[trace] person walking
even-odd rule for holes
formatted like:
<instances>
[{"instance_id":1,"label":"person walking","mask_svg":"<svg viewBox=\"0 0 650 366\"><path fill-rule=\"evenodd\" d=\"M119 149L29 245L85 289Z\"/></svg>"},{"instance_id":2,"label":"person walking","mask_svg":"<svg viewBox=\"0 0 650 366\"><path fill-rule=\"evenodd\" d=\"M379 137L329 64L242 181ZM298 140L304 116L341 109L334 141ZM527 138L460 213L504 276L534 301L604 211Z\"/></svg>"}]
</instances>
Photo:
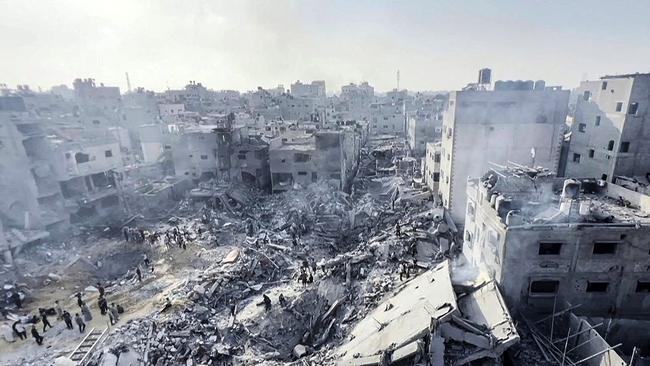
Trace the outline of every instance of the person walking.
<instances>
[{"instance_id":1,"label":"person walking","mask_svg":"<svg viewBox=\"0 0 650 366\"><path fill-rule=\"evenodd\" d=\"M142 275L139 265L136 268L136 275L138 279L139 282L142 282Z\"/></svg>"},{"instance_id":2,"label":"person walking","mask_svg":"<svg viewBox=\"0 0 650 366\"><path fill-rule=\"evenodd\" d=\"M42 345L44 337L41 336L35 326L32 326L31 331L31 333L33 337L36 341L39 346Z\"/></svg>"},{"instance_id":3,"label":"person walking","mask_svg":"<svg viewBox=\"0 0 650 366\"><path fill-rule=\"evenodd\" d=\"M63 311L62 317L66 325L67 330L68 329L72 329L74 328L73 326L71 314L67 311Z\"/></svg>"},{"instance_id":4,"label":"person walking","mask_svg":"<svg viewBox=\"0 0 650 366\"><path fill-rule=\"evenodd\" d=\"M119 320L119 313L114 303L112 303L108 310L112 316L114 323L117 323Z\"/></svg>"},{"instance_id":5,"label":"person walking","mask_svg":"<svg viewBox=\"0 0 650 366\"><path fill-rule=\"evenodd\" d=\"M41 319L43 323L43 332L45 332L47 328L47 327L52 328L52 326L49 322L45 309L40 308L39 310L40 316L41 314Z\"/></svg>"},{"instance_id":6,"label":"person walking","mask_svg":"<svg viewBox=\"0 0 650 366\"><path fill-rule=\"evenodd\" d=\"M81 311L86 322L90 322L92 319L92 314L88 306L84 303L81 308Z\"/></svg>"},{"instance_id":7,"label":"person walking","mask_svg":"<svg viewBox=\"0 0 650 366\"><path fill-rule=\"evenodd\" d=\"M76 313L75 316L75 321L77 324L79 328L80 333L84 333L86 326L85 322L83 320L79 314L80 313Z\"/></svg>"},{"instance_id":8,"label":"person walking","mask_svg":"<svg viewBox=\"0 0 650 366\"><path fill-rule=\"evenodd\" d=\"M24 326L20 320L17 321L12 324L12 328L21 340L23 340L27 339L27 336L26 331Z\"/></svg>"},{"instance_id":9,"label":"person walking","mask_svg":"<svg viewBox=\"0 0 650 366\"><path fill-rule=\"evenodd\" d=\"M56 300L55 303L55 309L57 314L57 318L58 320L62 319L63 311L63 310L58 300Z\"/></svg>"}]
</instances>

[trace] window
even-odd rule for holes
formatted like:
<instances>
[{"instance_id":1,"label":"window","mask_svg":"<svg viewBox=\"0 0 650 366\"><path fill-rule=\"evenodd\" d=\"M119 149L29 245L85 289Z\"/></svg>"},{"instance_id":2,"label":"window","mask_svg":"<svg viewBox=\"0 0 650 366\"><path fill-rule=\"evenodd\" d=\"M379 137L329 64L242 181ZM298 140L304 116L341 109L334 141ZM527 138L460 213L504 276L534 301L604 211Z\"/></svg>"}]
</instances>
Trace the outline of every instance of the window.
<instances>
[{"instance_id":1,"label":"window","mask_svg":"<svg viewBox=\"0 0 650 366\"><path fill-rule=\"evenodd\" d=\"M581 155L576 153L574 153L573 156L572 161L575 163L579 163L580 161Z\"/></svg>"},{"instance_id":2,"label":"window","mask_svg":"<svg viewBox=\"0 0 650 366\"><path fill-rule=\"evenodd\" d=\"M606 174L602 174L601 176L601 180L606 181L607 181L608 175Z\"/></svg>"},{"instance_id":3,"label":"window","mask_svg":"<svg viewBox=\"0 0 650 366\"><path fill-rule=\"evenodd\" d=\"M553 280L539 280L537 281L532 281L530 284L530 294L553 294L557 293L559 286L559 281Z\"/></svg>"},{"instance_id":4,"label":"window","mask_svg":"<svg viewBox=\"0 0 650 366\"><path fill-rule=\"evenodd\" d=\"M203 160L207 160L208 158L208 156L206 155L200 155L200 159Z\"/></svg>"},{"instance_id":5,"label":"window","mask_svg":"<svg viewBox=\"0 0 650 366\"><path fill-rule=\"evenodd\" d=\"M584 123L580 123L578 126L578 128L579 132L583 132L583 134L586 130L586 124Z\"/></svg>"},{"instance_id":6,"label":"window","mask_svg":"<svg viewBox=\"0 0 650 366\"><path fill-rule=\"evenodd\" d=\"M87 154L85 154L83 153L79 152L75 154L75 159L76 163L84 163L89 162L90 158L91 157Z\"/></svg>"},{"instance_id":7,"label":"window","mask_svg":"<svg viewBox=\"0 0 650 366\"><path fill-rule=\"evenodd\" d=\"M637 281L637 284L635 292L640 293L646 293L650 292L650 281L645 281L639 280L641 281Z\"/></svg>"},{"instance_id":8,"label":"window","mask_svg":"<svg viewBox=\"0 0 650 366\"><path fill-rule=\"evenodd\" d=\"M590 97L590 92L588 91L584 91L583 95L583 99L586 101L589 101Z\"/></svg>"},{"instance_id":9,"label":"window","mask_svg":"<svg viewBox=\"0 0 650 366\"><path fill-rule=\"evenodd\" d=\"M623 102L617 102L616 105L615 111L617 112L621 112L623 108Z\"/></svg>"},{"instance_id":10,"label":"window","mask_svg":"<svg viewBox=\"0 0 650 366\"><path fill-rule=\"evenodd\" d=\"M601 255L604 254L615 254L617 245L619 243L615 242L594 242L593 249L593 254Z\"/></svg>"},{"instance_id":11,"label":"window","mask_svg":"<svg viewBox=\"0 0 650 366\"><path fill-rule=\"evenodd\" d=\"M595 126L600 126L601 118L601 116L596 116L595 121Z\"/></svg>"},{"instance_id":12,"label":"window","mask_svg":"<svg viewBox=\"0 0 650 366\"><path fill-rule=\"evenodd\" d=\"M438 172L434 173L433 174L433 181L435 182L439 182L440 177L440 173L436 173Z\"/></svg>"},{"instance_id":13,"label":"window","mask_svg":"<svg viewBox=\"0 0 650 366\"><path fill-rule=\"evenodd\" d=\"M310 154L300 153L295 153L294 156L294 162L307 162L311 160L311 156Z\"/></svg>"},{"instance_id":14,"label":"window","mask_svg":"<svg viewBox=\"0 0 650 366\"><path fill-rule=\"evenodd\" d=\"M589 158L594 158L595 152L595 150L594 149L590 149L589 148L588 153Z\"/></svg>"},{"instance_id":15,"label":"window","mask_svg":"<svg viewBox=\"0 0 650 366\"><path fill-rule=\"evenodd\" d=\"M638 107L638 103L636 102L632 102L634 103L630 103L628 107L628 114L632 115L636 115L637 113Z\"/></svg>"},{"instance_id":16,"label":"window","mask_svg":"<svg viewBox=\"0 0 650 366\"><path fill-rule=\"evenodd\" d=\"M586 291L587 293L600 292L600 293L607 292L608 287L609 283L607 282L592 282L588 281L587 284Z\"/></svg>"},{"instance_id":17,"label":"window","mask_svg":"<svg viewBox=\"0 0 650 366\"><path fill-rule=\"evenodd\" d=\"M630 142L626 141L622 141L620 147L619 152L624 153L625 153L629 152Z\"/></svg>"},{"instance_id":18,"label":"window","mask_svg":"<svg viewBox=\"0 0 650 366\"><path fill-rule=\"evenodd\" d=\"M340 173L332 173L331 175L330 173L330 178L333 179L341 179L341 177Z\"/></svg>"},{"instance_id":19,"label":"window","mask_svg":"<svg viewBox=\"0 0 650 366\"><path fill-rule=\"evenodd\" d=\"M112 150L105 150L105 157L112 157L112 155L113 157Z\"/></svg>"},{"instance_id":20,"label":"window","mask_svg":"<svg viewBox=\"0 0 650 366\"><path fill-rule=\"evenodd\" d=\"M539 245L539 249L538 254L541 255L559 255L561 251L562 243L558 242L540 242Z\"/></svg>"},{"instance_id":21,"label":"window","mask_svg":"<svg viewBox=\"0 0 650 366\"><path fill-rule=\"evenodd\" d=\"M315 181L316 183L318 178L317 176L317 172L312 172L311 177L311 181L315 183Z\"/></svg>"},{"instance_id":22,"label":"window","mask_svg":"<svg viewBox=\"0 0 650 366\"><path fill-rule=\"evenodd\" d=\"M435 153L434 158L434 162L439 163L441 161L441 157L440 153Z\"/></svg>"},{"instance_id":23,"label":"window","mask_svg":"<svg viewBox=\"0 0 650 366\"><path fill-rule=\"evenodd\" d=\"M613 151L614 147L614 142L615 144L614 140L610 140L608 143L607 150L612 151Z\"/></svg>"},{"instance_id":24,"label":"window","mask_svg":"<svg viewBox=\"0 0 650 366\"><path fill-rule=\"evenodd\" d=\"M605 90L607 89L607 85L608 85L607 81L603 81L601 86L601 90Z\"/></svg>"},{"instance_id":25,"label":"window","mask_svg":"<svg viewBox=\"0 0 650 366\"><path fill-rule=\"evenodd\" d=\"M307 172L303 171L299 171L298 174L300 176L306 176L307 174Z\"/></svg>"},{"instance_id":26,"label":"window","mask_svg":"<svg viewBox=\"0 0 650 366\"><path fill-rule=\"evenodd\" d=\"M245 160L246 158L246 154L239 154L237 155L239 160Z\"/></svg>"}]
</instances>

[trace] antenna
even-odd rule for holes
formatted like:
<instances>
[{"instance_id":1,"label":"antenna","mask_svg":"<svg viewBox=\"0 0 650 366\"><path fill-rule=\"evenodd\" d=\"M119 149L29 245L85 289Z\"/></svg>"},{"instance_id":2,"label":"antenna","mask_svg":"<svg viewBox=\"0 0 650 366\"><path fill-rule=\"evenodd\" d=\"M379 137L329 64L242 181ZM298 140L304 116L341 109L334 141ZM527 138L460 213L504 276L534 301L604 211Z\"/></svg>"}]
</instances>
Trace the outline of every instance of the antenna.
<instances>
[{"instance_id":1,"label":"antenna","mask_svg":"<svg viewBox=\"0 0 650 366\"><path fill-rule=\"evenodd\" d=\"M125 72L127 84L127 88L128 92L131 92L131 86L129 77L128 72Z\"/></svg>"},{"instance_id":2,"label":"antenna","mask_svg":"<svg viewBox=\"0 0 650 366\"><path fill-rule=\"evenodd\" d=\"M399 90L400 86L400 72L398 68L396 75L397 83L397 90Z\"/></svg>"}]
</instances>

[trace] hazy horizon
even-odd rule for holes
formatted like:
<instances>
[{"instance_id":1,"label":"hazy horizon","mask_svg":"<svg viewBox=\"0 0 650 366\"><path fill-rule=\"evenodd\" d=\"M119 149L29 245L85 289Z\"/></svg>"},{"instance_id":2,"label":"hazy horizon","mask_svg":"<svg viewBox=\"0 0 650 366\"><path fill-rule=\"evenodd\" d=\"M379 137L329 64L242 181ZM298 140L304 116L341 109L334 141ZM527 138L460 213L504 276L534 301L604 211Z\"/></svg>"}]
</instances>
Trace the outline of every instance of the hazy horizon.
<instances>
[{"instance_id":1,"label":"hazy horizon","mask_svg":"<svg viewBox=\"0 0 650 366\"><path fill-rule=\"evenodd\" d=\"M72 83L75 78L88 78L126 90L125 72L129 73L132 86L155 90L178 89L192 79L212 89L252 90L259 86L267 88L283 84L286 89L295 81L326 80L328 93L339 92L341 85L368 80L379 92L396 88L396 70L401 72L400 87L412 90L456 90L476 79L478 68L491 67L494 79L544 79L549 84L573 88L585 77L594 79L606 74L650 72L650 45L642 39L650 32L649 12L650 3L637 1L609 2L579 0L568 3L532 1L403 2L363 1L312 1L234 2L191 0L181 3L170 1L139 1L89 2L66 0L51 2L0 0L0 38L7 57L0 58L0 82L12 87L25 83L34 89Z\"/></svg>"}]
</instances>

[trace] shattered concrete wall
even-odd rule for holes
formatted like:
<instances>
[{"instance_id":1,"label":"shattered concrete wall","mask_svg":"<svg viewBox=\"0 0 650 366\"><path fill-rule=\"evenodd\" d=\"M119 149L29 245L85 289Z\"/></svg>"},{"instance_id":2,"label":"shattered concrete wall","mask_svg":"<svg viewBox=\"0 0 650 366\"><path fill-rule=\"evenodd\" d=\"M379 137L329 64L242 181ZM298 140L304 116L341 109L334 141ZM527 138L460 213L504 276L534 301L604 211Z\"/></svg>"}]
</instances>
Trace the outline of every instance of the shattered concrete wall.
<instances>
[{"instance_id":1,"label":"shattered concrete wall","mask_svg":"<svg viewBox=\"0 0 650 366\"><path fill-rule=\"evenodd\" d=\"M571 329L572 333L579 333L578 335L570 339L567 345L567 349L572 349L577 346L579 346L575 351L576 356L575 359L583 359L591 356L608 349L611 345L600 336L600 334L594 329L583 332L593 326L586 320L578 317L571 312L569 315ZM623 366L627 366L627 361L626 363L616 350L609 350L595 357L585 361L585 364L591 366L609 366L614 365Z\"/></svg>"}]
</instances>

